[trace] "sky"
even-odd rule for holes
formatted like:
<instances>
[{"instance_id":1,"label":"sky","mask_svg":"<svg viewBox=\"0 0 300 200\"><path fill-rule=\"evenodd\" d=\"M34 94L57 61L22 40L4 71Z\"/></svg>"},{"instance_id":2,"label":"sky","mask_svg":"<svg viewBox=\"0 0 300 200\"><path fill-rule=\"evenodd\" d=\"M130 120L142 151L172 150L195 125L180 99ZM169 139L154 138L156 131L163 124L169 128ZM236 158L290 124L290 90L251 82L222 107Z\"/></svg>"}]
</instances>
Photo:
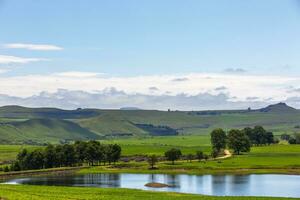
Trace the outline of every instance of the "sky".
<instances>
[{"instance_id":1,"label":"sky","mask_svg":"<svg viewBox=\"0 0 300 200\"><path fill-rule=\"evenodd\" d=\"M33 107L58 107L68 109L83 107L105 108L136 107L147 109L168 109L191 110L256 108L282 101L300 109L300 0L250 0L246 1L236 0L150 0L57 0L45 1L23 0L0 0L0 105L10 105L14 104Z\"/></svg>"}]
</instances>

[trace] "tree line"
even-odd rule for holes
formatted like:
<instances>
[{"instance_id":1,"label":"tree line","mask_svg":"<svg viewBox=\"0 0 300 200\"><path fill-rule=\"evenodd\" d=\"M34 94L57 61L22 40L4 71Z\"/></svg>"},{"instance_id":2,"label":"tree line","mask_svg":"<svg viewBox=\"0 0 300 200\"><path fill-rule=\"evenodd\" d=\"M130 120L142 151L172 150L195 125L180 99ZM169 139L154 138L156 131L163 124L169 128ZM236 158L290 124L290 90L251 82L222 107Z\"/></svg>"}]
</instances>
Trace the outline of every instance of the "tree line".
<instances>
[{"instance_id":1,"label":"tree line","mask_svg":"<svg viewBox=\"0 0 300 200\"><path fill-rule=\"evenodd\" d=\"M97 141L77 141L73 144L55 145L49 144L46 148L29 151L27 149L23 149L17 156L16 161L11 164L10 169L12 171L28 170L59 167L67 167L80 166L84 164L93 165L105 164L107 163L109 164L117 162L120 158L121 154L121 147L116 144L102 144Z\"/></svg>"},{"instance_id":2,"label":"tree line","mask_svg":"<svg viewBox=\"0 0 300 200\"><path fill-rule=\"evenodd\" d=\"M241 130L239 129L233 129L229 130L227 134L226 133L223 129L219 128L212 131L210 135L211 135L211 142L213 150L212 151L212 156L215 157L219 154L221 150L226 148L227 147L233 150L235 154L239 154L242 152L249 152L251 147L251 146L256 145L256 146L261 145L269 145L277 142L274 138L273 132L269 132L265 130L262 126L256 126L253 128L247 127Z\"/></svg>"},{"instance_id":3,"label":"tree line","mask_svg":"<svg viewBox=\"0 0 300 200\"><path fill-rule=\"evenodd\" d=\"M300 144L300 134L298 133L294 133L293 135L283 134L279 137L283 140L289 141L287 142L290 144Z\"/></svg>"},{"instance_id":4,"label":"tree line","mask_svg":"<svg viewBox=\"0 0 300 200\"><path fill-rule=\"evenodd\" d=\"M172 165L174 165L176 160L183 159L184 159L190 162L195 159L198 159L198 161L207 160L209 157L210 156L206 154L205 155L203 151L199 150L195 152L195 154L190 153L186 155L183 155L180 149L176 148L171 148L164 153L164 157L163 160L165 159L169 161L171 161ZM152 154L148 156L147 160L150 166L150 169L155 169L155 164L159 161L159 157L157 155L153 154Z\"/></svg>"}]
</instances>

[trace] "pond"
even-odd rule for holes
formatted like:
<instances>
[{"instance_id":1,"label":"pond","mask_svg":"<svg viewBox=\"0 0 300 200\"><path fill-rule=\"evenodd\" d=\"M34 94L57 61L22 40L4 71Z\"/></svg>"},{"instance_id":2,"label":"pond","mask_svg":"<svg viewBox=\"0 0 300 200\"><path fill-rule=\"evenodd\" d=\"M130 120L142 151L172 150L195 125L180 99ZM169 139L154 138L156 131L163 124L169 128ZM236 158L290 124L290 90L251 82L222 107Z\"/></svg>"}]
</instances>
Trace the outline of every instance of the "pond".
<instances>
[{"instance_id":1,"label":"pond","mask_svg":"<svg viewBox=\"0 0 300 200\"><path fill-rule=\"evenodd\" d=\"M106 188L126 188L159 191L163 191L187 193L198 194L222 196L261 196L284 197L300 197L300 176L296 175L225 175L177 175L155 174L136 174L121 173L117 174L95 174L77 175L55 176L40 177L19 178L8 180L4 184L17 184L40 185L63 186L101 187ZM169 187L161 188L153 188L144 186L150 182L163 183L169 185Z\"/></svg>"}]
</instances>

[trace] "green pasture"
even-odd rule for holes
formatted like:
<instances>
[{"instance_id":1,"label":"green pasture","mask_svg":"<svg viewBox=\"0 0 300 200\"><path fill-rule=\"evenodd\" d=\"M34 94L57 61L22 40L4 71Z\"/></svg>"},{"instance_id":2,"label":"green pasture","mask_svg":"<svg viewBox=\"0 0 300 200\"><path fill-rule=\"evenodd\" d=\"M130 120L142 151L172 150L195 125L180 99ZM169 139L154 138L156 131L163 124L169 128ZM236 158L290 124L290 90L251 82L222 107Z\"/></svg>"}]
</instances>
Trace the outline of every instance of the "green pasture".
<instances>
[{"instance_id":1,"label":"green pasture","mask_svg":"<svg viewBox=\"0 0 300 200\"><path fill-rule=\"evenodd\" d=\"M126 189L119 189L97 188L72 187L52 186L40 186L18 185L0 185L0 199L19 200L47 200L78 199L93 200L97 199L106 200L118 200L122 199L131 200L157 200L155 199L164 200L219 200L273 200L289 199L287 198L256 197L219 197L211 196L195 195L175 193L163 192L154 192L138 190Z\"/></svg>"}]
</instances>

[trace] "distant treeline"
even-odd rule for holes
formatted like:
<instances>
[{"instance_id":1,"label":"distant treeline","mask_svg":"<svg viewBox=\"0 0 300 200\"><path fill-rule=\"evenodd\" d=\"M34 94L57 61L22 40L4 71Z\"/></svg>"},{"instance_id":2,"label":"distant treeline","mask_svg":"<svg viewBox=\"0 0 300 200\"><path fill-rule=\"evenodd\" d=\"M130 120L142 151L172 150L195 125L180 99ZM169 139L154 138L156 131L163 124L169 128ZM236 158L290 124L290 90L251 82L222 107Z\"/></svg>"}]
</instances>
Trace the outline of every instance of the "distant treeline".
<instances>
[{"instance_id":1,"label":"distant treeline","mask_svg":"<svg viewBox=\"0 0 300 200\"><path fill-rule=\"evenodd\" d=\"M111 164L119 160L121 155L121 147L116 144L102 144L97 141L90 141L86 142L82 141L77 141L73 144L55 145L49 144L46 148L29 151L27 149L23 149L17 156L16 161L10 166L10 170L13 171L27 170L49 168L59 167L63 167L80 166L84 164L93 165L97 164L98 165L102 163L105 165L107 163Z\"/></svg>"},{"instance_id":2,"label":"distant treeline","mask_svg":"<svg viewBox=\"0 0 300 200\"><path fill-rule=\"evenodd\" d=\"M274 136L272 132L268 131L267 131L261 126L256 126L253 128L247 127L242 130L248 137L250 140L251 145L269 145L275 143L279 142L278 141L274 139Z\"/></svg>"},{"instance_id":3,"label":"distant treeline","mask_svg":"<svg viewBox=\"0 0 300 200\"><path fill-rule=\"evenodd\" d=\"M289 142L289 144L300 144L300 134L298 133L296 133L292 135L284 134L283 134L279 137L283 140L285 140Z\"/></svg>"},{"instance_id":4,"label":"distant treeline","mask_svg":"<svg viewBox=\"0 0 300 200\"><path fill-rule=\"evenodd\" d=\"M155 126L151 124L135 124L137 127L142 129L149 133L150 135L155 136L171 136L178 135L178 131L170 127L166 126Z\"/></svg>"},{"instance_id":5,"label":"distant treeline","mask_svg":"<svg viewBox=\"0 0 300 200\"><path fill-rule=\"evenodd\" d=\"M256 145L256 146L261 145L269 145L273 143L278 143L278 140L275 140L274 137L273 133L271 132L266 131L262 126L256 126L253 128L247 127L241 130L239 129L233 129L229 130L227 134L224 130L219 128L212 131L210 135L211 135L212 152L212 156L215 157L220 153L223 148L224 150L227 146L228 147L233 150L235 154L240 154L240 152L249 152L251 147L251 146Z\"/></svg>"}]
</instances>

